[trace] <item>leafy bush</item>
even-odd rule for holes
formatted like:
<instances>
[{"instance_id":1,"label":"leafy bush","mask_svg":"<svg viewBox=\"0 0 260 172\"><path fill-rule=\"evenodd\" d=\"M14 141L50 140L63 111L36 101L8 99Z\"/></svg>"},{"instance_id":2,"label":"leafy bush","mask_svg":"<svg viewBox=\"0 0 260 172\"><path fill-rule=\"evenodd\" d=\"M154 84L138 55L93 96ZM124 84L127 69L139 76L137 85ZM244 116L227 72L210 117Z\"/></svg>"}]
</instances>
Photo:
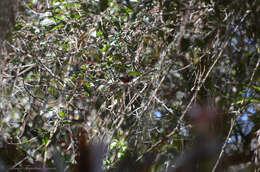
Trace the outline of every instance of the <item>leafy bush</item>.
<instances>
[{"instance_id":1,"label":"leafy bush","mask_svg":"<svg viewBox=\"0 0 260 172\"><path fill-rule=\"evenodd\" d=\"M220 166L226 169L238 168L239 165L249 162L251 169L258 166L251 160L257 150L250 144L259 128L258 106L259 98L259 35L259 4L256 0L247 2L231 1L196 1L142 0L138 1L128 0L101 0L97 1L85 0L52 0L48 1L33 0L24 2L25 13L17 17L11 40L5 42L1 57L1 89L0 105L2 145L1 154L10 170L41 162L50 167L58 166L55 160L58 151L67 169L73 170L78 161L81 134L86 132L85 142L105 143L104 170L113 169L128 157L145 161L145 155L149 155L155 165L149 168L160 170L170 169L181 153L196 140L191 126L194 119L186 115L194 103L207 104L213 109L218 107L218 114L210 130L218 136L221 144L229 143L222 148L226 154L218 158L226 158L228 163ZM238 161L233 160L234 156L243 157ZM13 154L8 153L12 149L17 149Z\"/></svg>"}]
</instances>

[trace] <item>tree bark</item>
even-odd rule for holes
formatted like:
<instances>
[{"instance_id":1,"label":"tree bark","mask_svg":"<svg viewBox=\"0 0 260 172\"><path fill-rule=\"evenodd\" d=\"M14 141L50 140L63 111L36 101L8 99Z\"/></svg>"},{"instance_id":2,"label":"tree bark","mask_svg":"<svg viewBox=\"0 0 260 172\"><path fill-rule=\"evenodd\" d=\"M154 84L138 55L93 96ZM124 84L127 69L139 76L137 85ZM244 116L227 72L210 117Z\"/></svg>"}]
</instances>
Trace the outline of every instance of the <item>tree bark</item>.
<instances>
[{"instance_id":1,"label":"tree bark","mask_svg":"<svg viewBox=\"0 0 260 172\"><path fill-rule=\"evenodd\" d=\"M18 1L14 0L0 0L0 45L3 40L7 38L8 34L8 33L12 27L15 23L15 19L16 13L18 10Z\"/></svg>"}]
</instances>

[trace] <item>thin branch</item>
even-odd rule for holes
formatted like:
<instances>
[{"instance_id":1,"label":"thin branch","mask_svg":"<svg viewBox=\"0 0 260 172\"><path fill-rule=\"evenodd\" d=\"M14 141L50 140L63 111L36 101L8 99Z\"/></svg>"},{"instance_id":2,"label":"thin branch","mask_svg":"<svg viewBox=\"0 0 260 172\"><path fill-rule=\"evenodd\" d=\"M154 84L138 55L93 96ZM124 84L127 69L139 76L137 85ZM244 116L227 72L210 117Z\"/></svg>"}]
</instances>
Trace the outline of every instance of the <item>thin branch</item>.
<instances>
[{"instance_id":1,"label":"thin branch","mask_svg":"<svg viewBox=\"0 0 260 172\"><path fill-rule=\"evenodd\" d=\"M167 140L173 135L175 134L178 129L180 125L182 120L190 108L195 99L196 98L199 91L205 81L209 75L209 74L212 70L215 65L222 55L223 52L225 48L223 47L217 58L215 60L211 66L209 70L205 76L205 77L198 85L194 93L192 98L186 107L186 108L183 113L179 119L175 128L167 135L160 140L158 141L144 152L137 160L138 161L146 154L151 151L158 147L160 145ZM224 45L227 46L227 42L229 41L226 41Z\"/></svg>"},{"instance_id":2,"label":"thin branch","mask_svg":"<svg viewBox=\"0 0 260 172\"><path fill-rule=\"evenodd\" d=\"M26 65L26 68L28 66L28 68L27 68L26 69L22 71L17 74L17 77L29 71L37 65L35 64L32 64L28 65Z\"/></svg>"},{"instance_id":3,"label":"thin branch","mask_svg":"<svg viewBox=\"0 0 260 172\"><path fill-rule=\"evenodd\" d=\"M175 128L167 135L158 141L144 152L141 156L138 157L137 161L141 160L143 156L156 148L166 141L173 135L175 134L179 127L183 118L190 108L193 102L197 96L199 89L196 89L196 90L192 98L186 108L182 115L179 119Z\"/></svg>"},{"instance_id":4,"label":"thin branch","mask_svg":"<svg viewBox=\"0 0 260 172\"><path fill-rule=\"evenodd\" d=\"M45 100L39 97L34 96L30 91L25 85L25 81L24 80L26 79L23 78L23 87L25 90L29 95L30 96L34 98L36 100L42 103L46 102L45 101Z\"/></svg>"},{"instance_id":5,"label":"thin branch","mask_svg":"<svg viewBox=\"0 0 260 172\"><path fill-rule=\"evenodd\" d=\"M167 71L164 75L160 81L158 85L152 94L151 98L150 99L146 105L144 110L143 110L141 114L144 114L148 109L150 105L154 99L154 98L156 95L163 82L166 78L166 77L170 71L174 64L173 62L169 67Z\"/></svg>"},{"instance_id":6,"label":"thin branch","mask_svg":"<svg viewBox=\"0 0 260 172\"><path fill-rule=\"evenodd\" d=\"M14 165L10 168L7 170L9 171L16 168L17 166L21 164L26 160L29 158L27 157L24 158L20 161Z\"/></svg>"},{"instance_id":7,"label":"thin branch","mask_svg":"<svg viewBox=\"0 0 260 172\"><path fill-rule=\"evenodd\" d=\"M44 64L39 60L38 61L44 68L45 69L46 69L48 73L50 73L53 77L59 81L59 84L63 86L64 85L64 81L53 73L51 70L52 69L50 69Z\"/></svg>"},{"instance_id":8,"label":"thin branch","mask_svg":"<svg viewBox=\"0 0 260 172\"><path fill-rule=\"evenodd\" d=\"M253 79L258 68L260 63L260 59L259 57L256 65L254 69L250 79L249 86L250 87L253 81Z\"/></svg>"},{"instance_id":9,"label":"thin branch","mask_svg":"<svg viewBox=\"0 0 260 172\"><path fill-rule=\"evenodd\" d=\"M169 134L165 136L145 151L142 155L138 157L137 161L139 161L143 156L156 148L166 141L173 135L175 134L178 129L180 125L182 120L190 108L195 99L196 98L199 91L203 85L217 63L222 56L225 49L229 42L231 38L230 36L221 47L221 50L213 63L210 67L208 71L205 75L201 82L198 84L197 88L194 93L192 98L181 116L178 121L176 126ZM243 22L250 12L251 11L247 11L247 12L243 17L240 22L240 24ZM234 33L237 31L238 27L238 25L237 25L233 32ZM157 87L157 88L154 93L155 93L158 91L159 87ZM161 80L162 82L165 78L165 75L162 80ZM159 86L161 83L160 81L160 83ZM232 130L233 126L231 129ZM151 103L151 100L150 101Z\"/></svg>"},{"instance_id":10,"label":"thin branch","mask_svg":"<svg viewBox=\"0 0 260 172\"><path fill-rule=\"evenodd\" d=\"M161 104L162 104L165 109L172 114L173 114L173 110L171 108L167 107L167 105L162 101L156 97L154 98Z\"/></svg>"},{"instance_id":11,"label":"thin branch","mask_svg":"<svg viewBox=\"0 0 260 172\"><path fill-rule=\"evenodd\" d=\"M52 140L53 137L57 130L60 123L59 119L56 119L55 123L54 121L54 125L51 129L50 132L50 136L48 141L45 146L44 159L44 164L46 164L47 160L48 153L47 149Z\"/></svg>"},{"instance_id":12,"label":"thin branch","mask_svg":"<svg viewBox=\"0 0 260 172\"><path fill-rule=\"evenodd\" d=\"M235 122L235 120L233 119L231 119L231 124L229 132L222 147L221 151L217 160L212 170L212 172L216 172L215 171L218 165L223 154L227 144L228 140L229 139L233 129Z\"/></svg>"}]
</instances>

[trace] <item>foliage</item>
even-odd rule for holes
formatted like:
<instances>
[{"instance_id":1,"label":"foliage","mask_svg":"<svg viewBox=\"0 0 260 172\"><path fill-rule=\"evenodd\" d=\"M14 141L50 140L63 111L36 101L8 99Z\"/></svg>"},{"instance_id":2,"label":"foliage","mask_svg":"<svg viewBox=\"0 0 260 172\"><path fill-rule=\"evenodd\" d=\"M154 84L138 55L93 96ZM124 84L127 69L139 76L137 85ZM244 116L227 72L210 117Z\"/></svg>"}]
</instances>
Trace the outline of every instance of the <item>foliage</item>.
<instances>
[{"instance_id":1,"label":"foliage","mask_svg":"<svg viewBox=\"0 0 260 172\"><path fill-rule=\"evenodd\" d=\"M55 152L59 152L69 168L77 163L79 135L83 129L87 134L87 142L101 142L107 144L104 169L112 169L119 160L128 152L136 154L142 160L143 156L150 153L155 164L154 169L161 170L170 169L170 164L176 161L181 153L195 140L191 125L193 121L187 114L193 103L206 104L218 109L217 119L211 129L218 134L222 145L228 141L224 157L230 162L222 167L226 169L234 168L242 164L250 163L250 167L256 165L251 161L255 150L251 143L259 126L259 99L260 77L259 73L260 33L258 27L260 23L260 4L255 0L246 2L234 1L220 1L194 0L190 1L168 0L121 0L101 0L97 1L87 0L53 0L49 1L29 0L24 4L26 12L18 17L10 40L5 42L6 51L1 54L0 109L2 142L4 146L15 145L19 152L16 157L7 161L7 165L16 168L39 161L50 167L54 166ZM129 82L122 82L118 79L123 76L135 77ZM234 156L244 157L237 161L232 161ZM234 126L230 120L235 119ZM231 136L227 137L230 130Z\"/></svg>"}]
</instances>

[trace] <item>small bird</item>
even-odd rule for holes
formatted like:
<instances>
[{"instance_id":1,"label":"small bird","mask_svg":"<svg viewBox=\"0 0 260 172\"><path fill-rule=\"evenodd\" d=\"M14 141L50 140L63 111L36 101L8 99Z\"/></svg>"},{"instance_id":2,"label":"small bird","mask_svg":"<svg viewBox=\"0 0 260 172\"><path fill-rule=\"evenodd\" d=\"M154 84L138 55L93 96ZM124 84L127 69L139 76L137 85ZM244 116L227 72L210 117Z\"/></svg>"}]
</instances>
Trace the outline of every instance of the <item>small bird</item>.
<instances>
[{"instance_id":1,"label":"small bird","mask_svg":"<svg viewBox=\"0 0 260 172\"><path fill-rule=\"evenodd\" d=\"M121 77L119 77L120 81L124 82L122 83L127 83L132 81L134 77L134 76L129 75L125 75Z\"/></svg>"}]
</instances>

